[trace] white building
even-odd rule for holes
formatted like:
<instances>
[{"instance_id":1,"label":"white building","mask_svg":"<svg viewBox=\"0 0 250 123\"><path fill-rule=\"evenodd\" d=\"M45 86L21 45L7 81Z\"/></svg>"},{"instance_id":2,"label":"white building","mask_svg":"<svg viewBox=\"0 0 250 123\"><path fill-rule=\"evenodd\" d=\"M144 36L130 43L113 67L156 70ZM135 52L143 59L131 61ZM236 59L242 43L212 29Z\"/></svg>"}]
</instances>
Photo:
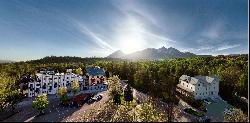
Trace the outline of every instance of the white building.
<instances>
[{"instance_id":1,"label":"white building","mask_svg":"<svg viewBox=\"0 0 250 123\"><path fill-rule=\"evenodd\" d=\"M216 98L218 97L219 89L219 81L220 81L218 77L214 76L208 77L210 76L201 76L191 77L186 75L182 75L179 79L179 84L178 84L176 89L181 93L186 95L187 96L191 96L195 98L193 99L201 99L212 98Z\"/></svg>"},{"instance_id":2,"label":"white building","mask_svg":"<svg viewBox=\"0 0 250 123\"><path fill-rule=\"evenodd\" d=\"M108 85L106 81L105 74L104 70L100 68L89 68L86 71L91 73L87 73L87 76L83 76L77 75L68 71L66 74L62 73L55 73L51 71L48 71L44 70L41 72L36 74L37 78L36 81L32 82L29 82L28 86L29 88L28 93L28 97L31 97L40 95L44 93L49 94L56 94L60 86L61 87L67 87L68 90L71 90L72 86L74 81L77 81L79 84L79 91L81 91L85 93L94 93L104 91L106 91L108 87Z\"/></svg>"}]
</instances>

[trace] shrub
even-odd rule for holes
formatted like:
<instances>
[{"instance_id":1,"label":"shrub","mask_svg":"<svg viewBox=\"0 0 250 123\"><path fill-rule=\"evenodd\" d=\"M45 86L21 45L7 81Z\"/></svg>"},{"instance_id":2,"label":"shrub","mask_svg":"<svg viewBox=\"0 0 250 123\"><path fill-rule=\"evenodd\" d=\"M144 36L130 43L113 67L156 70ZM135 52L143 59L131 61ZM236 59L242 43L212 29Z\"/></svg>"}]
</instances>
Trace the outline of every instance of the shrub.
<instances>
[{"instance_id":1,"label":"shrub","mask_svg":"<svg viewBox=\"0 0 250 123\"><path fill-rule=\"evenodd\" d=\"M64 96L61 96L60 100L60 104L64 106L67 106L69 104L70 100L67 95L62 95Z\"/></svg>"},{"instance_id":2,"label":"shrub","mask_svg":"<svg viewBox=\"0 0 250 123\"><path fill-rule=\"evenodd\" d=\"M79 84L77 80L74 80L72 89L74 96L77 92L79 87Z\"/></svg>"},{"instance_id":3,"label":"shrub","mask_svg":"<svg viewBox=\"0 0 250 123\"><path fill-rule=\"evenodd\" d=\"M45 109L49 106L48 105L49 102L46 94L42 94L44 95L41 95L37 97L36 98L32 103L32 106L33 108L38 110L39 112L39 114L43 114Z\"/></svg>"},{"instance_id":4,"label":"shrub","mask_svg":"<svg viewBox=\"0 0 250 123\"><path fill-rule=\"evenodd\" d=\"M58 95L60 95L60 104L64 105L64 106L68 105L69 101L67 94L67 88L65 87L60 87L58 91Z\"/></svg>"},{"instance_id":5,"label":"shrub","mask_svg":"<svg viewBox=\"0 0 250 123\"><path fill-rule=\"evenodd\" d=\"M247 122L248 121L248 117L239 109L235 108L231 108L231 109L226 112L225 111L224 120L227 122Z\"/></svg>"},{"instance_id":6,"label":"shrub","mask_svg":"<svg viewBox=\"0 0 250 123\"><path fill-rule=\"evenodd\" d=\"M184 110L184 111L190 114L200 117L204 116L204 114L202 113L200 113L196 111L191 108L187 108L185 109Z\"/></svg>"},{"instance_id":7,"label":"shrub","mask_svg":"<svg viewBox=\"0 0 250 123\"><path fill-rule=\"evenodd\" d=\"M65 87L59 87L58 91L58 95L61 96L68 94L67 93L67 88Z\"/></svg>"},{"instance_id":8,"label":"shrub","mask_svg":"<svg viewBox=\"0 0 250 123\"><path fill-rule=\"evenodd\" d=\"M139 122L137 121L142 122L165 122L167 121L167 117L164 117L166 116L162 113L156 110L151 103L145 103L141 104L142 105L136 107L136 112L137 116L136 121Z\"/></svg>"}]
</instances>

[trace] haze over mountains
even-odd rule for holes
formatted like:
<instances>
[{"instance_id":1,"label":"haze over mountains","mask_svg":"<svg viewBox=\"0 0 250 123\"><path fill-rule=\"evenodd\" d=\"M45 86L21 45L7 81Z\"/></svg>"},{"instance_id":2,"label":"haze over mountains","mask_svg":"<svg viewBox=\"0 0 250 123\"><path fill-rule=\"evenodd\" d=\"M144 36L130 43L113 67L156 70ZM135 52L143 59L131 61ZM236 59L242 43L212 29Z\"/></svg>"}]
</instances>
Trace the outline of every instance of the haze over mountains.
<instances>
[{"instance_id":1,"label":"haze over mountains","mask_svg":"<svg viewBox=\"0 0 250 123\"><path fill-rule=\"evenodd\" d=\"M11 63L15 61L8 60L4 60L0 59L0 63Z\"/></svg>"},{"instance_id":2,"label":"haze over mountains","mask_svg":"<svg viewBox=\"0 0 250 123\"><path fill-rule=\"evenodd\" d=\"M158 49L152 48L147 48L143 50L128 54L124 54L121 50L119 50L113 53L106 57L109 58L114 58L131 59L148 59L155 60L159 59L174 58L185 58L190 57L197 56L196 54L188 52L182 52L172 47L167 48L163 47L162 47Z\"/></svg>"}]
</instances>

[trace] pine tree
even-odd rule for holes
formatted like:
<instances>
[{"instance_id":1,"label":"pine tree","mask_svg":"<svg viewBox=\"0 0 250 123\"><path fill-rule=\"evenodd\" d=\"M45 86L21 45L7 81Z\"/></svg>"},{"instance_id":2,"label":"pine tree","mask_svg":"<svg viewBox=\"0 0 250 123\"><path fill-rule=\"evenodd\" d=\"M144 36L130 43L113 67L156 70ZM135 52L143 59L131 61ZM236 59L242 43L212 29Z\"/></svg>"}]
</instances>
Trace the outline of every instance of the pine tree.
<instances>
[{"instance_id":1,"label":"pine tree","mask_svg":"<svg viewBox=\"0 0 250 123\"><path fill-rule=\"evenodd\" d=\"M124 90L124 100L130 102L128 101L133 101L133 92L130 86L131 85L127 85L125 89Z\"/></svg>"}]
</instances>

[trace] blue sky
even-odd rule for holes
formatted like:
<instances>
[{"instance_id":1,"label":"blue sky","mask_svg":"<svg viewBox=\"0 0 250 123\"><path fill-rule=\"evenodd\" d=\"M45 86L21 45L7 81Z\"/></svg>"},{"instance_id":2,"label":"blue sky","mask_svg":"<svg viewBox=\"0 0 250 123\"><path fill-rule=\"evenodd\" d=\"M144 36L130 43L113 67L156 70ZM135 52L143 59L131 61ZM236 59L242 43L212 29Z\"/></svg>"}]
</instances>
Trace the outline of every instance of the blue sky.
<instances>
[{"instance_id":1,"label":"blue sky","mask_svg":"<svg viewBox=\"0 0 250 123\"><path fill-rule=\"evenodd\" d=\"M89 57L91 56L104 57L117 50L121 50L127 53L129 53L147 48L174 47L182 51L187 51L199 54L209 54L213 55L222 54L248 53L248 0L0 0L0 59L5 59L18 61L36 59L51 55L58 56L72 56Z\"/></svg>"}]
</instances>

